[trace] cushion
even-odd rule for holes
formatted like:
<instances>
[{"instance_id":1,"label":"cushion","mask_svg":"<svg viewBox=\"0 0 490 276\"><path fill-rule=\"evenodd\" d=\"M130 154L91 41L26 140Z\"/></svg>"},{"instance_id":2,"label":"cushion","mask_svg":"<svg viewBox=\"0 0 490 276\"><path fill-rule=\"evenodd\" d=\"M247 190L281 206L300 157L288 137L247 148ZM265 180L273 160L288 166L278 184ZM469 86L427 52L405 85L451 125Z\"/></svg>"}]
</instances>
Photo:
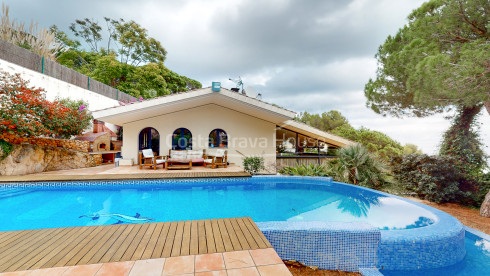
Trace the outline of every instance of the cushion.
<instances>
[{"instance_id":1,"label":"cushion","mask_svg":"<svg viewBox=\"0 0 490 276\"><path fill-rule=\"evenodd\" d=\"M193 158L192 161L192 163L203 163L204 162L204 158Z\"/></svg>"},{"instance_id":2,"label":"cushion","mask_svg":"<svg viewBox=\"0 0 490 276\"><path fill-rule=\"evenodd\" d=\"M212 163L212 159L204 159L204 163Z\"/></svg>"},{"instance_id":3,"label":"cushion","mask_svg":"<svg viewBox=\"0 0 490 276\"><path fill-rule=\"evenodd\" d=\"M188 150L187 153L187 158L192 159L196 159L194 158L198 159L203 157L203 151L201 150Z\"/></svg>"},{"instance_id":4,"label":"cushion","mask_svg":"<svg viewBox=\"0 0 490 276\"><path fill-rule=\"evenodd\" d=\"M187 160L187 154L185 150L180 151L176 150L171 150L170 154L170 158L174 160L181 160L179 161Z\"/></svg>"},{"instance_id":5,"label":"cushion","mask_svg":"<svg viewBox=\"0 0 490 276\"><path fill-rule=\"evenodd\" d=\"M188 163L192 160L183 159L179 159L172 158L168 159L168 162L171 163Z\"/></svg>"},{"instance_id":6,"label":"cushion","mask_svg":"<svg viewBox=\"0 0 490 276\"><path fill-rule=\"evenodd\" d=\"M151 158L155 156L154 155L152 149L146 149L142 150L143 157L147 158Z\"/></svg>"},{"instance_id":7,"label":"cushion","mask_svg":"<svg viewBox=\"0 0 490 276\"><path fill-rule=\"evenodd\" d=\"M165 160L159 159L157 159L156 161L156 165L157 164L165 163Z\"/></svg>"},{"instance_id":8,"label":"cushion","mask_svg":"<svg viewBox=\"0 0 490 276\"><path fill-rule=\"evenodd\" d=\"M222 149L217 149L215 153L215 156L218 157L224 157L225 153L226 150Z\"/></svg>"}]
</instances>

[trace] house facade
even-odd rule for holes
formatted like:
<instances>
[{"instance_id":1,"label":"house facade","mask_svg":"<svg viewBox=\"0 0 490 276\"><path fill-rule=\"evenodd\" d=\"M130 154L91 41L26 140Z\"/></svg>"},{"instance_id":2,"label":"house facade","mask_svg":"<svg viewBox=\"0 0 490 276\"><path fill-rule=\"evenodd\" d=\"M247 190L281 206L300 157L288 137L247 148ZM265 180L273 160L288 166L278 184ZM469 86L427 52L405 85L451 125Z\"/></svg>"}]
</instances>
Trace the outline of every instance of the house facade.
<instances>
[{"instance_id":1,"label":"house facade","mask_svg":"<svg viewBox=\"0 0 490 276\"><path fill-rule=\"evenodd\" d=\"M229 162L241 166L244 156L263 156L266 167L275 167L278 158L293 158L301 156L314 156L314 158L327 154L327 149L345 146L352 142L294 121L296 113L224 88L219 88L217 92L209 87L152 99L93 112L96 119L123 127L123 136L122 157L137 163L139 151L146 148L151 148L160 155L167 155L170 149L204 149L208 152L218 148L227 148Z\"/></svg>"}]
</instances>

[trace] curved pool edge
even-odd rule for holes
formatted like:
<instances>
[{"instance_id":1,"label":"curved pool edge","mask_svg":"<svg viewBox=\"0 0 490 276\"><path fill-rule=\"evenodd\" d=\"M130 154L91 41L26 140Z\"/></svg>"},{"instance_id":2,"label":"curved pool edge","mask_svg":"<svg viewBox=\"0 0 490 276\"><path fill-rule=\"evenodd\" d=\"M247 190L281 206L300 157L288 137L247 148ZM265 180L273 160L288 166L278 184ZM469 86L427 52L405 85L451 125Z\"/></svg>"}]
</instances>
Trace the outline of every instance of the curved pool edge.
<instances>
[{"instance_id":1,"label":"curved pool edge","mask_svg":"<svg viewBox=\"0 0 490 276\"><path fill-rule=\"evenodd\" d=\"M298 184L303 183L311 184L311 180L318 181L317 185L342 185L361 189L398 199L420 207L433 213L438 219L433 224L423 227L410 229L396 230L379 230L381 235L378 248L376 267L380 269L393 270L412 270L436 268L452 265L462 261L466 253L464 242L465 232L464 225L452 216L442 211L424 204L394 195L360 186L345 183L335 182L329 177L277 176L255 176L251 178L260 181L277 179L285 180L302 179ZM275 231L279 233L288 228L285 224L278 223L276 229L266 228L271 232ZM358 224L362 230L365 223L353 223ZM326 224L326 230L330 224ZM308 230L307 226L302 230Z\"/></svg>"}]
</instances>

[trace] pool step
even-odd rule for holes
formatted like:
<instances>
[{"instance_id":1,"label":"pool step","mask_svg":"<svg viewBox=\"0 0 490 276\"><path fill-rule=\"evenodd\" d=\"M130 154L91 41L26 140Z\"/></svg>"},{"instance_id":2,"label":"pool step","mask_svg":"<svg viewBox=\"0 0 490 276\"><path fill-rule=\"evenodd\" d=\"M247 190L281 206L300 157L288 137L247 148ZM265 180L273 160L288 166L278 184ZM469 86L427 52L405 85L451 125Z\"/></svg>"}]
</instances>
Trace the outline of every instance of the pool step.
<instances>
[{"instance_id":1,"label":"pool step","mask_svg":"<svg viewBox=\"0 0 490 276\"><path fill-rule=\"evenodd\" d=\"M7 189L5 190L0 190L0 199L22 195L32 192L32 190L24 189Z\"/></svg>"}]
</instances>

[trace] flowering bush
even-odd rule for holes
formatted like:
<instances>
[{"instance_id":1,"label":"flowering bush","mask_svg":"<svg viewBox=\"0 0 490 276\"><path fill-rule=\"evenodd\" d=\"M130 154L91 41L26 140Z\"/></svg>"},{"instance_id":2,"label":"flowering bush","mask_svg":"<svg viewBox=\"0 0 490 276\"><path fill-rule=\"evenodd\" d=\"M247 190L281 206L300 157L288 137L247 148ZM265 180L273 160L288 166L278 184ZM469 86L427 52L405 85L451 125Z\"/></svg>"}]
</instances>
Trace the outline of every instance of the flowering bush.
<instances>
[{"instance_id":1,"label":"flowering bush","mask_svg":"<svg viewBox=\"0 0 490 276\"><path fill-rule=\"evenodd\" d=\"M73 135L79 135L89 125L92 118L91 114L86 110L85 106L74 106L74 102L67 100L57 100L53 102L49 101L45 98L45 91L40 88L28 87L28 82L22 79L18 74L12 75L5 72L0 72L0 132L6 132L21 136L53 136L67 138Z\"/></svg>"}]
</instances>

